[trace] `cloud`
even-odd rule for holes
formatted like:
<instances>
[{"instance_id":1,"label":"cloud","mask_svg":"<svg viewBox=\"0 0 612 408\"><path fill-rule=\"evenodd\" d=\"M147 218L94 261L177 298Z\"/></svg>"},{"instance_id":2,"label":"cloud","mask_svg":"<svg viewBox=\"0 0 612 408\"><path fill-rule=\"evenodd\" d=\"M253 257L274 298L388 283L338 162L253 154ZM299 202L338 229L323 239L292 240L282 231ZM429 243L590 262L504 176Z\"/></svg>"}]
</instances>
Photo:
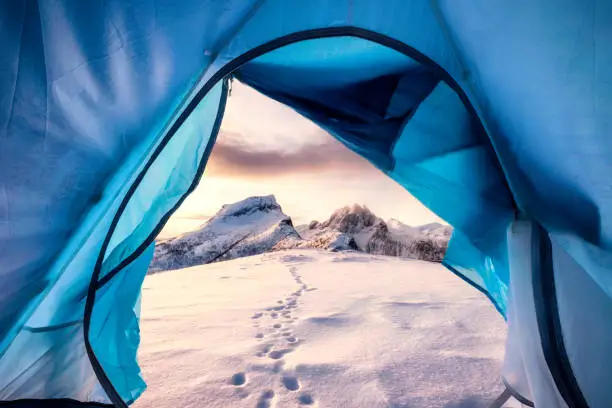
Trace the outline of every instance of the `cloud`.
<instances>
[{"instance_id":1,"label":"cloud","mask_svg":"<svg viewBox=\"0 0 612 408\"><path fill-rule=\"evenodd\" d=\"M291 150L283 150L268 148L260 148L244 142L244 138L240 134L230 133L221 133L213 150L211 157L207 165L207 175L216 176L245 177L249 178L264 177L301 173L317 173L329 171L358 172L372 171L372 165L331 137L317 144L307 144L298 146Z\"/></svg>"}]
</instances>

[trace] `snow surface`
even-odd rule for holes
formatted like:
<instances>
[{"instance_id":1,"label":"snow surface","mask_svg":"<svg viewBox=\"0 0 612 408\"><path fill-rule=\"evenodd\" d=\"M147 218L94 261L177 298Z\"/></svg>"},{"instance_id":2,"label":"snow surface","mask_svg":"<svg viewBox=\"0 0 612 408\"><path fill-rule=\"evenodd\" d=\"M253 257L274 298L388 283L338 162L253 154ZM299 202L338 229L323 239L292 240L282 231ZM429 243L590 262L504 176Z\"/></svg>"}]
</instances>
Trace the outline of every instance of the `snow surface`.
<instances>
[{"instance_id":1,"label":"snow surface","mask_svg":"<svg viewBox=\"0 0 612 408\"><path fill-rule=\"evenodd\" d=\"M367 408L487 407L503 391L499 376L506 332L504 321L482 295L438 264L351 252L331 252L316 250L282 251L151 275L144 281L139 360L149 388L133 406L137 408L274 408L304 407Z\"/></svg>"}]
</instances>

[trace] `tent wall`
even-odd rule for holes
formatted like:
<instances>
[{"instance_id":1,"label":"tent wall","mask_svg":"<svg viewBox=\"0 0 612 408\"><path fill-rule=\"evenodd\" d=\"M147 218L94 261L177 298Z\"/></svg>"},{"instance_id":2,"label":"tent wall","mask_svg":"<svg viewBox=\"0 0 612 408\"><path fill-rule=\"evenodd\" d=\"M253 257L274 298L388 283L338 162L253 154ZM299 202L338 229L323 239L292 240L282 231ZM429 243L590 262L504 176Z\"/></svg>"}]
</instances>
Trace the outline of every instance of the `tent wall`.
<instances>
[{"instance_id":1,"label":"tent wall","mask_svg":"<svg viewBox=\"0 0 612 408\"><path fill-rule=\"evenodd\" d=\"M227 84L221 81L199 104L196 112L182 128L179 133L151 165L151 169L127 202L127 211L114 222L122 202L137 176L155 150L144 142L111 181L106 192L109 207L91 214L85 225L93 225L95 229L85 229L76 242L76 252L61 272L59 278L3 355L1 367L6 370L4 399L13 400L27 397L46 398L69 398L83 401L110 402L100 386L89 361L93 351L97 357L92 364L104 364L103 370L112 378L106 379L106 390L111 385L117 389L124 401L133 401L145 389L135 361L138 338L133 336L136 322L131 311L152 255L151 251L145 252L130 263L122 264L126 256L126 245L139 246L164 214L176 205L192 184L201 162L206 159L205 150L214 141L227 95ZM104 285L91 284L91 271L95 270L101 248L109 229L112 224L117 225L120 239L108 240L117 248L99 268L101 280L112 270L116 280L92 297L88 292ZM65 383L67 388L46 387L40 394L29 393L27 383L44 384L51 383L58 370L74 380ZM59 331L60 335L31 337L27 328L32 327L38 333L48 333L50 329L75 323L74 331ZM90 326L91 350L87 350L83 330ZM48 357L49 362L58 366L50 372L40 354ZM96 386L84 391L72 386L75 380L86 387ZM95 305L88 313L85 301L89 298ZM80 359L75 358L71 353L77 349L81 350ZM63 348L69 342L65 335L71 335L72 348ZM147 193L157 198L153 205L147 199ZM61 358L62 352L74 358ZM21 364L9 364L13 359ZM158 195L160 187L164 194ZM28 352L23 356L25 346ZM121 304L117 299L125 299Z\"/></svg>"},{"instance_id":2,"label":"tent wall","mask_svg":"<svg viewBox=\"0 0 612 408\"><path fill-rule=\"evenodd\" d=\"M0 400L13 400L24 398L68 398L83 401L110 402L92 370L84 341L85 302L95 263L114 216L123 198L163 133L164 128L214 55L214 50L251 9L252 3L239 1L202 7L200 2L182 2L183 8L176 8L173 2L152 2L130 9L121 1L100 3L64 2L28 2L3 2L0 11L0 36L2 67L0 74L0 194L0 363ZM182 156L183 169L197 162L200 157L189 160ZM156 208L160 209L176 199L174 195ZM140 262L139 272L144 274L148 263ZM200 153L191 140L193 153ZM138 291L140 286L135 283L131 290ZM187 127L184 132L200 130ZM112 333L100 338L111 339Z\"/></svg>"},{"instance_id":3,"label":"tent wall","mask_svg":"<svg viewBox=\"0 0 612 408\"><path fill-rule=\"evenodd\" d=\"M564 248L600 286L606 294L612 298L612 199L609 176L612 172L612 142L609 136L612 132L612 84L609 80L612 52L608 45L612 39L612 2L571 0L560 2L552 0L529 1L525 0L501 5L486 1L475 1L473 7L465 7L457 2L444 0L439 3L449 38L465 68L465 86L477 102L481 115L491 129L490 135L495 141L519 207L551 232L553 240Z\"/></svg>"},{"instance_id":4,"label":"tent wall","mask_svg":"<svg viewBox=\"0 0 612 408\"><path fill-rule=\"evenodd\" d=\"M25 326L15 339L0 366L0 401L11 401L23 399L34 399L41 400L53 398L67 398L78 401L88 401L102 403L110 403L93 370L83 340L83 325L81 321L54 326L49 326L44 328Z\"/></svg>"},{"instance_id":5,"label":"tent wall","mask_svg":"<svg viewBox=\"0 0 612 408\"><path fill-rule=\"evenodd\" d=\"M214 55L214 50L251 9L253 3L244 1L214 2L203 5L201 1L185 1L177 8L174 1L139 2L129 7L124 1L91 2L26 0L22 1L3 1L0 7L0 90L0 237L0 287L4 289L0 301L0 356L4 353L25 321L67 267L79 245L93 250L103 240L91 228L106 228L105 223L95 224L102 213L113 210L109 200L115 199L112 181L143 144L153 145L179 105ZM129 182L127 176L116 183ZM82 242L88 234L91 241Z\"/></svg>"},{"instance_id":6,"label":"tent wall","mask_svg":"<svg viewBox=\"0 0 612 408\"><path fill-rule=\"evenodd\" d=\"M559 317L565 346L570 364L577 382L589 406L596 407L606 407L612 399L612 389L610 385L610 373L612 365L612 354L608 351L612 343L612 326L609 321L612 314L612 301L587 272L559 245L553 242L552 248Z\"/></svg>"},{"instance_id":7,"label":"tent wall","mask_svg":"<svg viewBox=\"0 0 612 408\"><path fill-rule=\"evenodd\" d=\"M198 183L201 173L216 139L223 116L228 87L227 80L223 80L215 85L193 111L171 139L163 147L159 155L146 170L122 211L104 254L104 265L98 279L109 279L106 275L121 266L127 257L133 254L137 247L149 237L157 234L161 219L183 202L181 198Z\"/></svg>"},{"instance_id":8,"label":"tent wall","mask_svg":"<svg viewBox=\"0 0 612 408\"><path fill-rule=\"evenodd\" d=\"M480 1L468 9L450 1L440 1L440 8L449 36L467 72L466 85L478 103L481 114L490 127L519 207L548 231L552 242L554 280L556 284L559 326L556 337L548 341L563 348L567 357L557 359L572 375L565 375L569 394L568 403L577 406L605 407L610 405L609 383L610 303L612 296L612 196L610 190L612 143L609 136L612 131L612 86L608 78L612 61L612 50L606 46L612 39L612 3L596 1L543 1L521 1L503 5ZM525 328L516 334L525 337L529 331ZM542 392L538 386L533 392Z\"/></svg>"},{"instance_id":9,"label":"tent wall","mask_svg":"<svg viewBox=\"0 0 612 408\"><path fill-rule=\"evenodd\" d=\"M89 341L96 358L115 389L122 399L128 403L135 401L145 389L146 385L140 374L140 368L137 361L137 352L140 341L139 319L140 313L140 289L154 252L154 244L150 244L148 248L136 259L118 273L113 280L97 290L95 306L90 317Z\"/></svg>"}]
</instances>

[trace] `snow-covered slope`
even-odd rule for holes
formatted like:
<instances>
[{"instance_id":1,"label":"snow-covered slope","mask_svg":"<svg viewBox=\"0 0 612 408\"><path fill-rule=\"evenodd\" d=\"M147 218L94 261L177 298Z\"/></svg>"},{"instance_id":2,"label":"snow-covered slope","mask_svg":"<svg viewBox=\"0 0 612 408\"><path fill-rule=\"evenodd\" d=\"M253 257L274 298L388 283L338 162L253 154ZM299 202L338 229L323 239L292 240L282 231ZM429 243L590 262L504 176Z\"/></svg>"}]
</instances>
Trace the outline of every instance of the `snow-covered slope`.
<instances>
[{"instance_id":1,"label":"snow-covered slope","mask_svg":"<svg viewBox=\"0 0 612 408\"><path fill-rule=\"evenodd\" d=\"M505 323L488 301L478 292L438 264L351 252L331 252L311 250L292 250L265 254L148 276L144 281L139 359L149 388L133 408L294 408L310 406L322 408L471 408L488 407L503 388L499 378L505 335ZM505 407L520 407L516 402Z\"/></svg>"},{"instance_id":2,"label":"snow-covered slope","mask_svg":"<svg viewBox=\"0 0 612 408\"><path fill-rule=\"evenodd\" d=\"M224 205L220 211L198 230L173 239L158 243L155 250L155 255L150 267L149 272L180 268L263 253L269 250L281 240L290 237L300 239L292 224L291 219L283 213L274 196L263 196L261 197L251 197L236 203L228 205Z\"/></svg>"}]
</instances>

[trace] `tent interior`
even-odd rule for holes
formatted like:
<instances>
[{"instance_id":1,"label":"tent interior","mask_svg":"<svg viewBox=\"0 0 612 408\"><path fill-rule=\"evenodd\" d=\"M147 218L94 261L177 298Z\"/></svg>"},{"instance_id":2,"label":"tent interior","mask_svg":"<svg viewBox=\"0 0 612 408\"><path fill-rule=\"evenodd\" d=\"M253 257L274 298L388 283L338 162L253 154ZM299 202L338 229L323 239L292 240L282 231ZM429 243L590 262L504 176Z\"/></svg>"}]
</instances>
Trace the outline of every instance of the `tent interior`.
<instances>
[{"instance_id":1,"label":"tent interior","mask_svg":"<svg viewBox=\"0 0 612 408\"><path fill-rule=\"evenodd\" d=\"M101 406L125 406L135 401L145 388L137 361L140 288L153 255L154 239L171 216L199 182L220 127L232 77L304 115L407 189L410 193L455 228L443 265L487 296L504 317L513 318L508 312L511 262L508 258L509 246L517 254L527 254L532 248L518 245L513 239L526 243L525 237L534 234L532 228L509 230L518 213L499 152L461 86L435 61L405 44L374 33L348 35L313 31L311 34L253 50L230 63L175 112L177 117L159 130L169 136L152 144L138 144L113 174L106 177L100 197L83 197L88 202L107 202L119 210L105 214L93 212L71 223L79 227L53 264L55 269L44 275L37 264L12 289L17 296L4 298L0 337L0 401L61 398L95 403ZM558 246L552 245L551 261L562 265L556 288L562 322L571 322L571 329L564 332L567 348L582 350L580 354L570 353L572 369L594 408L612 400L612 390L605 386L608 376L601 374L612 365L612 353L601 353L612 340L612 325L606 324L612 303L602 287ZM513 386L529 399L534 399L528 386L521 387L519 374ZM589 344L598 344L600 349L583 347L582 331L589 331ZM90 264L91 250L98 254L92 278ZM54 282L44 288L29 284L42 275L41 284ZM531 292L529 284L513 293ZM538 297L520 301L527 305L538 301ZM538 322L530 322L537 334ZM539 343L535 337L523 340ZM533 359L542 366L542 357ZM69 218L72 210L63 208Z\"/></svg>"}]
</instances>

